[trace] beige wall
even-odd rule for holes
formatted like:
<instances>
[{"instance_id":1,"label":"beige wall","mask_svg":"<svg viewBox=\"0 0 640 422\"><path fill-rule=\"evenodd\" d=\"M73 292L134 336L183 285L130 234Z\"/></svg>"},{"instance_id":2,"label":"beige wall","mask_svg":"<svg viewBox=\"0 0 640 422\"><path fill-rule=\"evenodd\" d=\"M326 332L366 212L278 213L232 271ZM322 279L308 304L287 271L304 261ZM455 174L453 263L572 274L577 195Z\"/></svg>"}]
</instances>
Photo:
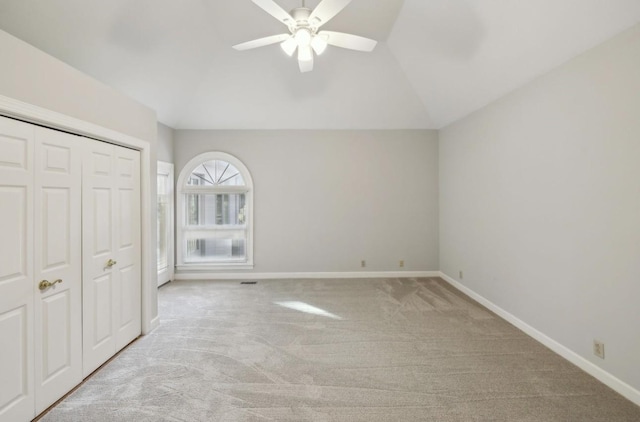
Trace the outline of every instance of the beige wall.
<instances>
[{"instance_id":1,"label":"beige wall","mask_svg":"<svg viewBox=\"0 0 640 422\"><path fill-rule=\"evenodd\" d=\"M440 138L440 269L457 280L460 269L464 271L462 283L536 329L635 388L640 388L640 129L640 25L580 56L508 96L441 131ZM600 360L591 353L594 338L605 342L606 360Z\"/></svg>"},{"instance_id":2,"label":"beige wall","mask_svg":"<svg viewBox=\"0 0 640 422\"><path fill-rule=\"evenodd\" d=\"M374 131L193 131L177 130L174 150L176 179L186 163L196 155L209 151L222 151L236 156L249 168L255 184L255 235L254 252L256 272L332 272L355 271L399 271L398 260L405 260L405 270L438 270L438 208L437 204L438 152L436 131L422 130ZM367 261L367 267L362 269L359 262L363 259Z\"/></svg>"}]
</instances>

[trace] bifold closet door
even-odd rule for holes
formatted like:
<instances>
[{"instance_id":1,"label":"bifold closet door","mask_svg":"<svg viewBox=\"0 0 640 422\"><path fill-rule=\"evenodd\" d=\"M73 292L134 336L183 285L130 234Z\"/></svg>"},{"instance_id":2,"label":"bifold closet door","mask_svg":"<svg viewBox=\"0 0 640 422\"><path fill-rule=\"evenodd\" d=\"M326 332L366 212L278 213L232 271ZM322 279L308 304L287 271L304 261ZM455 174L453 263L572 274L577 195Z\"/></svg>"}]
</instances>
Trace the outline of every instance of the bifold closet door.
<instances>
[{"instance_id":1,"label":"bifold closet door","mask_svg":"<svg viewBox=\"0 0 640 422\"><path fill-rule=\"evenodd\" d=\"M35 415L34 368L33 303L35 278L33 272L33 192L34 178L33 167L34 127L24 123L0 117L0 342L0 421L30 421Z\"/></svg>"},{"instance_id":2,"label":"bifold closet door","mask_svg":"<svg viewBox=\"0 0 640 422\"><path fill-rule=\"evenodd\" d=\"M35 182L34 215L35 251L34 255L35 295L34 309L35 319L35 382L36 414L40 413L82 381L82 286L81 191L82 137L35 126Z\"/></svg>"},{"instance_id":3,"label":"bifold closet door","mask_svg":"<svg viewBox=\"0 0 640 422\"><path fill-rule=\"evenodd\" d=\"M140 198L140 157L138 151L91 140L84 141L82 217L84 254L83 259L83 375L87 376L141 333Z\"/></svg>"},{"instance_id":4,"label":"bifold closet door","mask_svg":"<svg viewBox=\"0 0 640 422\"><path fill-rule=\"evenodd\" d=\"M0 421L29 421L82 381L81 274L81 237L80 232L81 158L79 137L0 117L0 404Z\"/></svg>"}]
</instances>

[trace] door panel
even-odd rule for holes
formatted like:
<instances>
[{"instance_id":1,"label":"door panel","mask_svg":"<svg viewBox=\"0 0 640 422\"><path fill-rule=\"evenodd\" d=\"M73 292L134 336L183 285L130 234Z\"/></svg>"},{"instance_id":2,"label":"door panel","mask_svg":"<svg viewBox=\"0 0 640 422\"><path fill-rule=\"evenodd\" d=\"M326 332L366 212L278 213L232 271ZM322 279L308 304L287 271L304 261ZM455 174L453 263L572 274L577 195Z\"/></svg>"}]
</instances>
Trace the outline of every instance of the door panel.
<instances>
[{"instance_id":1,"label":"door panel","mask_svg":"<svg viewBox=\"0 0 640 422\"><path fill-rule=\"evenodd\" d=\"M119 194L120 221L119 232L119 249L122 250L129 249L134 247L134 240L135 234L132 227L133 221L129 214L133 208L133 204L134 200L133 195L133 189L120 189Z\"/></svg>"},{"instance_id":2,"label":"door panel","mask_svg":"<svg viewBox=\"0 0 640 422\"><path fill-rule=\"evenodd\" d=\"M73 212L70 208L72 204L72 193L69 188L42 188L42 206L44 211L42 217L43 242L41 244L42 252L42 265L44 270L54 269L56 267L62 267L70 264L70 258L72 246L72 240L69 235L71 221L70 220Z\"/></svg>"},{"instance_id":3,"label":"door panel","mask_svg":"<svg viewBox=\"0 0 640 422\"><path fill-rule=\"evenodd\" d=\"M112 299L113 295L112 291L113 283L111 274L104 274L93 281L95 295L93 303L94 312L99 316L94 318L94 336L91 343L97 347L102 346L105 342L109 342L113 343L113 303ZM107 352L104 356L108 356Z\"/></svg>"},{"instance_id":4,"label":"door panel","mask_svg":"<svg viewBox=\"0 0 640 422\"><path fill-rule=\"evenodd\" d=\"M35 132L35 231L36 247L34 256L35 278L34 286L35 300L35 377L36 413L42 412L82 380L82 361L81 254L81 166L80 137L44 128L36 127ZM42 279L51 282L62 280L47 288L41 289L36 286Z\"/></svg>"},{"instance_id":5,"label":"door panel","mask_svg":"<svg viewBox=\"0 0 640 422\"><path fill-rule=\"evenodd\" d=\"M135 339L141 333L141 282L140 209L140 152L118 147L114 147L117 166L117 175L116 180L118 196L117 205L118 226L116 244L118 274L115 293L118 300L116 324L117 330L116 349L120 349Z\"/></svg>"},{"instance_id":6,"label":"door panel","mask_svg":"<svg viewBox=\"0 0 640 422\"><path fill-rule=\"evenodd\" d=\"M42 383L46 384L61 372L72 366L72 351L69 346L72 333L73 320L72 322L68 311L72 306L69 289L49 296L42 300L42 341L43 350L48 352L43 356ZM66 392L62 390L62 395Z\"/></svg>"},{"instance_id":7,"label":"door panel","mask_svg":"<svg viewBox=\"0 0 640 422\"><path fill-rule=\"evenodd\" d=\"M117 175L121 178L121 182L125 181L124 184L128 184L131 185L136 177L137 173L137 169L138 165L136 164L138 153L134 151L123 148L118 148L117 155ZM129 180L131 182L127 183L125 180Z\"/></svg>"},{"instance_id":8,"label":"door panel","mask_svg":"<svg viewBox=\"0 0 640 422\"><path fill-rule=\"evenodd\" d=\"M115 208L113 190L114 161L112 145L92 140L84 139L82 220L84 252L83 261L83 376L87 376L114 354L115 346L113 304L114 281L112 269L107 265L110 259L117 260L114 249L113 218Z\"/></svg>"},{"instance_id":9,"label":"door panel","mask_svg":"<svg viewBox=\"0 0 640 422\"><path fill-rule=\"evenodd\" d=\"M88 171L95 176L103 176L110 177L113 171L112 166L113 159L111 153L112 145L101 143L95 144L94 141L84 141L87 142L91 142L97 147L90 153L89 160L92 168Z\"/></svg>"},{"instance_id":10,"label":"door panel","mask_svg":"<svg viewBox=\"0 0 640 422\"><path fill-rule=\"evenodd\" d=\"M0 256L0 285L5 284L9 285L17 279L23 279L28 276L27 268L29 261L28 250L31 246L28 241L29 229L28 213L32 210L28 209L27 198L30 187L24 186L0 186L0 202L2 206L0 222L0 233L2 233L2 252Z\"/></svg>"},{"instance_id":11,"label":"door panel","mask_svg":"<svg viewBox=\"0 0 640 422\"><path fill-rule=\"evenodd\" d=\"M136 307L134 301L137 296L136 270L135 266L129 266L121 269L120 270L121 290L120 295L121 308L120 321L121 329L126 328L132 324L135 324L136 320Z\"/></svg>"},{"instance_id":12,"label":"door panel","mask_svg":"<svg viewBox=\"0 0 640 422\"><path fill-rule=\"evenodd\" d=\"M90 247L85 250L84 271L84 375L88 375L119 350L138 336L141 331L140 207L140 175L139 152L91 140L86 140L83 174L83 193L83 242Z\"/></svg>"},{"instance_id":13,"label":"door panel","mask_svg":"<svg viewBox=\"0 0 640 422\"><path fill-rule=\"evenodd\" d=\"M26 124L2 117L0 124L0 150L2 153L0 160L0 167L7 168L12 168L20 170L30 170L28 164L31 159L31 152L33 141L33 128Z\"/></svg>"},{"instance_id":14,"label":"door panel","mask_svg":"<svg viewBox=\"0 0 640 422\"><path fill-rule=\"evenodd\" d=\"M93 221L93 245L92 256L96 259L103 258L112 255L112 246L113 242L112 237L112 224L113 220L112 215L112 192L110 188L105 188L95 187L91 193L93 202L92 207L94 211L91 217ZM108 258L103 261L108 261Z\"/></svg>"},{"instance_id":15,"label":"door panel","mask_svg":"<svg viewBox=\"0 0 640 422\"><path fill-rule=\"evenodd\" d=\"M7 339L3 344L0 363L0 371L3 375L0 385L0 398L1 402L0 413L0 420L8 421L21 419L28 420L34 416L32 383L29 376L32 371L32 364L30 358L30 346L28 336L30 329L27 315L29 308L26 304L16 309L10 310L0 314L0 338Z\"/></svg>"},{"instance_id":16,"label":"door panel","mask_svg":"<svg viewBox=\"0 0 640 422\"><path fill-rule=\"evenodd\" d=\"M33 204L32 199L34 182L32 168L34 140L34 127L24 123L0 117L0 205L0 306L0 338L2 342L0 349L0 373L2 377L0 384L0 421L29 420L35 416L34 368L33 313L34 288L33 263Z\"/></svg>"}]
</instances>

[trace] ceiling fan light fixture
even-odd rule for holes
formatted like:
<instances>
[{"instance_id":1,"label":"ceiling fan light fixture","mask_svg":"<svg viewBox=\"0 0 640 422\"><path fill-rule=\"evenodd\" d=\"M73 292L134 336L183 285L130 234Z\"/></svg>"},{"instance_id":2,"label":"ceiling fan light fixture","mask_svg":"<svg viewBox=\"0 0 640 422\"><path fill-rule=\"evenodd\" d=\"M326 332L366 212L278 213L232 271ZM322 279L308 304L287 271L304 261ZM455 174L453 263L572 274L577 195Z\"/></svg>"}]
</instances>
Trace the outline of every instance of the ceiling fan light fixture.
<instances>
[{"instance_id":1,"label":"ceiling fan light fixture","mask_svg":"<svg viewBox=\"0 0 640 422\"><path fill-rule=\"evenodd\" d=\"M297 43L298 47L309 46L311 42L311 32L308 28L304 27L302 27L297 30L294 36Z\"/></svg>"},{"instance_id":2,"label":"ceiling fan light fixture","mask_svg":"<svg viewBox=\"0 0 640 422\"><path fill-rule=\"evenodd\" d=\"M235 50L242 51L279 43L284 52L291 57L297 52L298 63L301 73L313 71L315 55L321 55L329 45L356 51L369 52L375 48L377 41L349 33L321 30L320 28L342 11L352 0L320 0L313 10L305 7L305 0L302 0L302 7L295 8L288 13L274 0L251 0L259 7L289 28L287 33L264 37L232 46Z\"/></svg>"},{"instance_id":3,"label":"ceiling fan light fixture","mask_svg":"<svg viewBox=\"0 0 640 422\"><path fill-rule=\"evenodd\" d=\"M293 37L291 37L286 40L280 44L282 49L287 55L291 57L294 53L298 45L296 41Z\"/></svg>"},{"instance_id":4,"label":"ceiling fan light fixture","mask_svg":"<svg viewBox=\"0 0 640 422\"><path fill-rule=\"evenodd\" d=\"M326 39L324 37L317 35L316 35L312 38L311 42L311 46L317 55L321 55L326 49L328 44Z\"/></svg>"},{"instance_id":5,"label":"ceiling fan light fixture","mask_svg":"<svg viewBox=\"0 0 640 422\"><path fill-rule=\"evenodd\" d=\"M313 54L311 46L307 45L303 45L298 47L298 60L302 62L311 61L313 60Z\"/></svg>"}]
</instances>

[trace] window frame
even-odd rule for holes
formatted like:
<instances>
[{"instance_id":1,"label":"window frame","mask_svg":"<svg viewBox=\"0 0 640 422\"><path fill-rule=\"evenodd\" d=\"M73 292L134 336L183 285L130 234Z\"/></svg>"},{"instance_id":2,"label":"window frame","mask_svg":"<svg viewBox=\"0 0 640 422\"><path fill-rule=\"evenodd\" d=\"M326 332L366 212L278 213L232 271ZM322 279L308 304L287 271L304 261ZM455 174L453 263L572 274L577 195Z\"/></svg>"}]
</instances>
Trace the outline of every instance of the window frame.
<instances>
[{"instance_id":1,"label":"window frame","mask_svg":"<svg viewBox=\"0 0 640 422\"><path fill-rule=\"evenodd\" d=\"M200 154L193 158L183 167L177 180L176 199L176 266L178 270L240 270L253 269L253 180L247 167L236 157L227 153L214 151ZM245 259L220 260L219 262L185 262L186 238L185 232L209 232L226 230L224 226L218 227L204 227L197 229L188 229L186 224L187 194L244 194L246 211L245 224L246 237L245 254ZM202 164L214 160L224 161L231 164L240 172L245 184L240 186L217 186L187 185L190 176L196 168Z\"/></svg>"},{"instance_id":2,"label":"window frame","mask_svg":"<svg viewBox=\"0 0 640 422\"><path fill-rule=\"evenodd\" d=\"M159 286L174 279L175 264L174 223L175 206L174 195L174 164L162 161L157 161L157 175L167 177L167 190L166 192L168 204L167 221L168 224L166 236L168 245L167 250L167 268L163 270L158 269L158 278L157 282ZM156 246L158 243L158 239L156 239ZM158 262L156 262L156 267L158 267Z\"/></svg>"}]
</instances>

